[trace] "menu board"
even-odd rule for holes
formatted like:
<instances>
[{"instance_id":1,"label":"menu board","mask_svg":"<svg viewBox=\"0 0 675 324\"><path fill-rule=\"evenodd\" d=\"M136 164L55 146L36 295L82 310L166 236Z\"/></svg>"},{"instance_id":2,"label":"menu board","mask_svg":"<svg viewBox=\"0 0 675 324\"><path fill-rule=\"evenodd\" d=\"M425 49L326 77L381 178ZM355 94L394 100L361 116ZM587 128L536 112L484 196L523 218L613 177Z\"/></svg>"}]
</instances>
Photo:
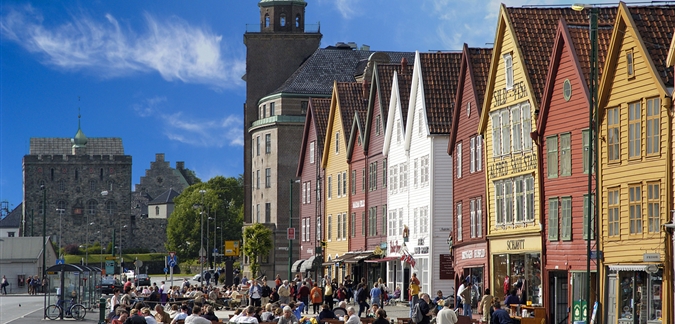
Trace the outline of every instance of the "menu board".
<instances>
[{"instance_id":1,"label":"menu board","mask_svg":"<svg viewBox=\"0 0 675 324\"><path fill-rule=\"evenodd\" d=\"M453 259L451 254L440 254L440 269L439 273L440 277L440 280L454 280L454 276Z\"/></svg>"}]
</instances>

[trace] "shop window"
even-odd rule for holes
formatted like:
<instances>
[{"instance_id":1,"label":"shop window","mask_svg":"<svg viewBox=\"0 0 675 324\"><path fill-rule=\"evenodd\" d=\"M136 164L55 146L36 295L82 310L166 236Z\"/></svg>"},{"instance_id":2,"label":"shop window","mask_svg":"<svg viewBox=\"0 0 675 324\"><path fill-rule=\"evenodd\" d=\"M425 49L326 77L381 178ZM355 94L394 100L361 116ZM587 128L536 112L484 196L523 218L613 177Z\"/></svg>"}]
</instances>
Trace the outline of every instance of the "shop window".
<instances>
[{"instance_id":1,"label":"shop window","mask_svg":"<svg viewBox=\"0 0 675 324\"><path fill-rule=\"evenodd\" d=\"M618 296L617 300L620 323L630 320L630 323L653 323L650 321L658 321L654 323L661 323L663 316L662 310L663 290L663 270L658 268L657 272L651 273L644 271L619 271Z\"/></svg>"}]
</instances>

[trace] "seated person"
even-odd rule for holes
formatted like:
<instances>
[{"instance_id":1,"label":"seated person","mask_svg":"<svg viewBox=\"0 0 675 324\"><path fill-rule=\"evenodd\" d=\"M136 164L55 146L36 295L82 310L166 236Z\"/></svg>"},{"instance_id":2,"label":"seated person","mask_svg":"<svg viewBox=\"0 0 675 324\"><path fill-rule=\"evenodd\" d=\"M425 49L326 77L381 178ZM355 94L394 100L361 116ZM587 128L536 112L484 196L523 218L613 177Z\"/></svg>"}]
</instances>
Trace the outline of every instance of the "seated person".
<instances>
[{"instance_id":1,"label":"seated person","mask_svg":"<svg viewBox=\"0 0 675 324\"><path fill-rule=\"evenodd\" d=\"M507 296L504 302L504 305L508 307L508 306L512 305L516 305L520 304L520 299L517 295L517 289L515 288L514 287L511 291L509 296Z\"/></svg>"},{"instance_id":2,"label":"seated person","mask_svg":"<svg viewBox=\"0 0 675 324\"><path fill-rule=\"evenodd\" d=\"M201 316L201 317L205 318L213 322L214 321L218 322L220 320L219 319L214 313L214 307L210 305L208 305L204 307L204 311Z\"/></svg>"},{"instance_id":3,"label":"seated person","mask_svg":"<svg viewBox=\"0 0 675 324\"><path fill-rule=\"evenodd\" d=\"M385 310L383 309L379 309L377 312L377 317L373 324L389 324L389 322L387 319L387 315Z\"/></svg>"},{"instance_id":4,"label":"seated person","mask_svg":"<svg viewBox=\"0 0 675 324\"><path fill-rule=\"evenodd\" d=\"M396 287L393 293L390 297L390 299L399 299L401 295L401 290L400 286L396 286Z\"/></svg>"},{"instance_id":5,"label":"seated person","mask_svg":"<svg viewBox=\"0 0 675 324\"><path fill-rule=\"evenodd\" d=\"M242 295L236 290L233 290L230 296L229 305L230 308L236 308L240 306L241 304Z\"/></svg>"},{"instance_id":6,"label":"seated person","mask_svg":"<svg viewBox=\"0 0 675 324\"><path fill-rule=\"evenodd\" d=\"M283 307L283 314L278 320L278 324L296 324L298 323L298 319L293 313L292 307L288 306Z\"/></svg>"},{"instance_id":7,"label":"seated person","mask_svg":"<svg viewBox=\"0 0 675 324\"><path fill-rule=\"evenodd\" d=\"M338 319L334 312L331 310L328 304L323 304L322 306L322 310L319 314L317 319L318 319L319 322L324 319Z\"/></svg>"},{"instance_id":8,"label":"seated person","mask_svg":"<svg viewBox=\"0 0 675 324\"><path fill-rule=\"evenodd\" d=\"M496 301L493 306L495 310L492 314L490 324L510 324L514 323L509 314L506 310L501 308L499 301Z\"/></svg>"},{"instance_id":9,"label":"seated person","mask_svg":"<svg viewBox=\"0 0 675 324\"><path fill-rule=\"evenodd\" d=\"M373 303L371 307L366 313L366 317L369 318L375 318L377 314L377 312L380 308L379 309L379 304L375 303Z\"/></svg>"}]
</instances>

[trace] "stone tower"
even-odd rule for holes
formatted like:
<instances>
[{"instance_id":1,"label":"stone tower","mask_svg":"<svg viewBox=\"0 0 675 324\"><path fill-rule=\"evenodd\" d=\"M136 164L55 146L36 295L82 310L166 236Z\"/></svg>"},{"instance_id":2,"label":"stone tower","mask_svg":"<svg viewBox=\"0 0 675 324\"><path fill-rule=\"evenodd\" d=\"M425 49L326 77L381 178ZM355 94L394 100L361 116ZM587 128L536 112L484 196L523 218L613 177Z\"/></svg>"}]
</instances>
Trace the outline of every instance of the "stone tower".
<instances>
[{"instance_id":1,"label":"stone tower","mask_svg":"<svg viewBox=\"0 0 675 324\"><path fill-rule=\"evenodd\" d=\"M124 154L122 138L87 138L81 128L78 121L78 130L73 138L30 138L30 152L23 157L23 235L42 236L43 210L43 202L45 203L46 235L51 237L63 247L71 244L86 245L87 239L90 245L96 242L102 242L104 247L116 236L116 244L128 245L132 237L133 224L130 215L130 204L132 157Z\"/></svg>"},{"instance_id":2,"label":"stone tower","mask_svg":"<svg viewBox=\"0 0 675 324\"><path fill-rule=\"evenodd\" d=\"M261 0L258 4L260 11L259 25L248 25L244 38L244 42L247 48L246 67L246 74L243 79L247 82L246 101L244 108L244 181L245 185L244 218L245 223L250 223L252 219L252 202L251 198L252 170L252 141L248 130L256 120L260 119L258 108L259 100L282 85L302 63L306 59L319 48L322 36L318 25L306 25L305 8L308 4L303 0Z\"/></svg>"}]
</instances>

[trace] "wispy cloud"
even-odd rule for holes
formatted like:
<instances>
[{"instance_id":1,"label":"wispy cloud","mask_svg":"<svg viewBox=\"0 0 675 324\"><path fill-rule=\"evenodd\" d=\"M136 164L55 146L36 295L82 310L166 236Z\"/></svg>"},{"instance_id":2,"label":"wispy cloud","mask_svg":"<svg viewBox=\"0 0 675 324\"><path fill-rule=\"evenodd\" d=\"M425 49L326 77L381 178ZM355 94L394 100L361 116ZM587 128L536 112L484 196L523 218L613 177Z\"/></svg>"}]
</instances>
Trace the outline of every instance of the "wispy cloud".
<instances>
[{"instance_id":1,"label":"wispy cloud","mask_svg":"<svg viewBox=\"0 0 675 324\"><path fill-rule=\"evenodd\" d=\"M243 131L242 129L243 121L240 116L231 115L222 117L205 119L187 115L183 112L177 112L167 113L163 106L166 102L166 97L153 97L131 106L139 116L149 118L155 118L161 121L163 125L162 132L168 139L191 145L203 147L243 146Z\"/></svg>"},{"instance_id":2,"label":"wispy cloud","mask_svg":"<svg viewBox=\"0 0 675 324\"><path fill-rule=\"evenodd\" d=\"M337 11L338 10L344 19L349 19L353 18L357 16L356 4L360 1L358 0L335 0L334 3L336 7Z\"/></svg>"},{"instance_id":3,"label":"wispy cloud","mask_svg":"<svg viewBox=\"0 0 675 324\"><path fill-rule=\"evenodd\" d=\"M184 20L175 16L163 19L159 19L148 13L144 14L145 31L137 32L132 31L130 26L121 25L115 17L107 13L103 19L98 20L85 13L71 14L68 20L60 25L47 26L41 13L29 6L21 8L10 8L1 16L0 31L4 38L18 43L28 51L39 55L44 64L69 71L84 71L107 78L119 77L135 73L157 72L167 81L179 80L186 83L206 84L218 88L238 87L244 85L240 78L245 72L245 61L233 53L227 53L228 47L222 40L222 36L216 34L206 28L193 26ZM228 56L226 65L223 56Z\"/></svg>"}]
</instances>

